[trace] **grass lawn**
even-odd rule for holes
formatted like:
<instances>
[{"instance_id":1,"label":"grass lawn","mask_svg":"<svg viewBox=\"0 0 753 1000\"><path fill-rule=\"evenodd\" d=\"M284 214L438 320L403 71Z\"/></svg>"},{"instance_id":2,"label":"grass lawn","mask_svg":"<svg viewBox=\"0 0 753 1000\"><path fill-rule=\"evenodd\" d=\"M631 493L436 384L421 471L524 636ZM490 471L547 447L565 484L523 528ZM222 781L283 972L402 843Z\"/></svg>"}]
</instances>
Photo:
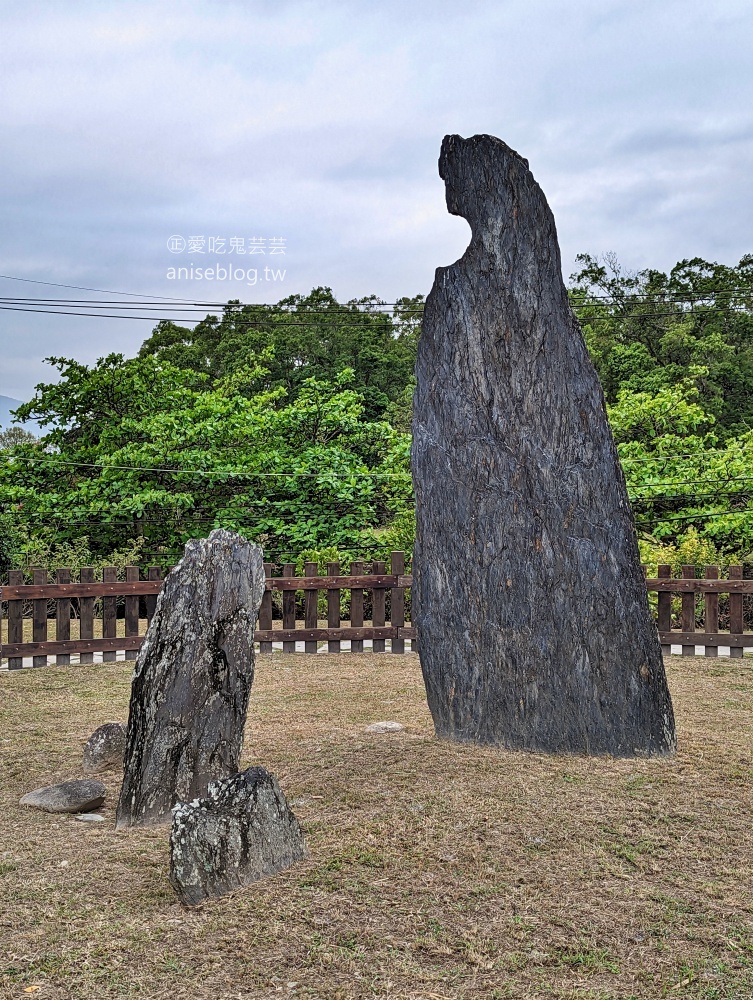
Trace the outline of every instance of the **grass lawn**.
<instances>
[{"instance_id":1,"label":"grass lawn","mask_svg":"<svg viewBox=\"0 0 753 1000\"><path fill-rule=\"evenodd\" d=\"M275 772L304 829L311 857L276 877L190 911L179 905L167 881L167 828L116 834L112 826L119 776L107 773L106 824L85 824L18 806L19 796L37 786L80 775L81 745L97 724L127 717L131 665L120 663L26 670L0 676L0 997L72 998L142 997L151 1000L288 997L453 999L458 998L753 998L753 665L749 659L669 658L668 669L678 722L679 752L667 760L625 760L521 754L436 741L426 706L417 657L410 655L259 656L243 757ZM383 718L404 723L404 733L369 736L364 727Z\"/></svg>"}]
</instances>

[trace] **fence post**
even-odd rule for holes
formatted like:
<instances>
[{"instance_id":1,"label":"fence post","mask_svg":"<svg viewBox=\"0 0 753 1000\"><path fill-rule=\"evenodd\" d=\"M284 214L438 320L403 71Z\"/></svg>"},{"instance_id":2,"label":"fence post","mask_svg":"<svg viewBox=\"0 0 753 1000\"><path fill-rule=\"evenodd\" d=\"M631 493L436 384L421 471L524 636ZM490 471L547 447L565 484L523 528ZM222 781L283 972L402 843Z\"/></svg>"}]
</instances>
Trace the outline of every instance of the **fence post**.
<instances>
[{"instance_id":1,"label":"fence post","mask_svg":"<svg viewBox=\"0 0 753 1000\"><path fill-rule=\"evenodd\" d=\"M327 617L328 628L340 628L340 588L332 588L327 590ZM342 650L340 640L328 640L328 653L338 653ZM327 565L328 569L328 576L339 576L339 563L330 561Z\"/></svg>"},{"instance_id":2,"label":"fence post","mask_svg":"<svg viewBox=\"0 0 753 1000\"><path fill-rule=\"evenodd\" d=\"M682 592L682 632L693 632L696 630L695 615L696 592L694 589L692 592ZM696 579L695 565L682 565L682 575L684 579ZM682 644L682 656L695 656L695 642L693 645L687 644Z\"/></svg>"},{"instance_id":3,"label":"fence post","mask_svg":"<svg viewBox=\"0 0 753 1000\"><path fill-rule=\"evenodd\" d=\"M32 637L34 642L47 642L47 598L33 600L33 633ZM48 581L47 570L39 568L33 568L33 585L46 585ZM33 656L33 667L47 666L48 659L46 655Z\"/></svg>"},{"instance_id":4,"label":"fence post","mask_svg":"<svg viewBox=\"0 0 753 1000\"><path fill-rule=\"evenodd\" d=\"M671 612L672 594L668 591L659 591L657 597L657 624L659 632L669 632L671 629ZM661 579L667 579L671 578L671 566L663 564L658 566L658 577ZM671 654L671 643L661 645L662 656L667 656Z\"/></svg>"},{"instance_id":5,"label":"fence post","mask_svg":"<svg viewBox=\"0 0 753 1000\"><path fill-rule=\"evenodd\" d=\"M272 611L272 594L271 590L267 590L265 585L265 590L263 594L259 611L258 620L260 630L271 630L273 626ZM272 641L260 641L260 653L272 653L273 649ZM268 563L264 563L264 569L265 581L271 577L272 564Z\"/></svg>"},{"instance_id":6,"label":"fence post","mask_svg":"<svg viewBox=\"0 0 753 1000\"><path fill-rule=\"evenodd\" d=\"M706 633L718 633L719 629L719 616L718 611L719 597L718 593L707 592L704 596L704 629ZM707 565L704 570L705 578L710 580L719 578L719 573L718 566L714 565ZM718 656L718 646L712 646L706 645L704 652L705 656L710 657L714 657Z\"/></svg>"},{"instance_id":7,"label":"fence post","mask_svg":"<svg viewBox=\"0 0 753 1000\"><path fill-rule=\"evenodd\" d=\"M382 587L375 587L372 591L372 623L374 627L385 627L385 618L386 590ZM385 575L385 563L377 561L373 563L373 575ZM373 639L373 652L385 652L385 639Z\"/></svg>"},{"instance_id":8,"label":"fence post","mask_svg":"<svg viewBox=\"0 0 753 1000\"><path fill-rule=\"evenodd\" d=\"M60 597L56 599L56 640L63 641L70 640L70 625L71 603L70 598ZM69 584L71 580L71 573L69 568L58 568L56 575L56 584ZM70 654L56 654L56 665L70 665Z\"/></svg>"},{"instance_id":9,"label":"fence post","mask_svg":"<svg viewBox=\"0 0 753 1000\"><path fill-rule=\"evenodd\" d=\"M125 598L125 633L126 637L138 636L139 632L139 599L138 595L127 595ZM140 575L138 566L128 566L126 569L126 582L138 582ZM136 660L138 656L138 650L125 650L125 660Z\"/></svg>"},{"instance_id":10,"label":"fence post","mask_svg":"<svg viewBox=\"0 0 753 1000\"><path fill-rule=\"evenodd\" d=\"M729 601L730 615L730 622L729 627L731 635L740 635L744 632L743 617L743 597L742 593L730 593ZM728 571L728 580L743 580L743 569L742 565L730 565ZM744 649L740 646L734 646L730 645L730 656L736 658L742 658Z\"/></svg>"},{"instance_id":11,"label":"fence post","mask_svg":"<svg viewBox=\"0 0 753 1000\"><path fill-rule=\"evenodd\" d=\"M102 630L103 638L115 638L117 633L117 597L103 597L102 604L103 625ZM115 567L103 567L103 583L117 583L117 571ZM116 660L116 650L102 652L103 662L111 662Z\"/></svg>"},{"instance_id":12,"label":"fence post","mask_svg":"<svg viewBox=\"0 0 753 1000\"><path fill-rule=\"evenodd\" d=\"M405 626L404 599L404 590L401 585L391 589L391 624L393 628L401 629ZM405 565L404 551L394 551L391 555L391 574L397 576L404 575ZM401 654L405 652L405 639L401 636L391 638L391 648L393 653Z\"/></svg>"},{"instance_id":13,"label":"fence post","mask_svg":"<svg viewBox=\"0 0 753 1000\"><path fill-rule=\"evenodd\" d=\"M318 628L318 590L315 589L305 590L305 627L308 629L314 629ZM318 574L318 564L315 562L306 562L304 570L304 576L316 577ZM318 649L318 641L306 639L304 648L306 653L317 653Z\"/></svg>"},{"instance_id":14,"label":"fence post","mask_svg":"<svg viewBox=\"0 0 753 1000\"><path fill-rule=\"evenodd\" d=\"M8 601L8 643L23 643L24 639L23 632L23 600ZM20 586L24 584L24 578L23 571L13 569L9 574L9 586ZM23 668L23 657L8 657L8 670Z\"/></svg>"},{"instance_id":15,"label":"fence post","mask_svg":"<svg viewBox=\"0 0 753 1000\"><path fill-rule=\"evenodd\" d=\"M364 623L364 617L363 613L364 603L364 590L360 588L351 588L350 609L350 620L352 628L362 628ZM350 569L350 576L364 576L364 563L360 561L352 561ZM358 653L363 653L363 639L353 639L351 642L351 652Z\"/></svg>"},{"instance_id":16,"label":"fence post","mask_svg":"<svg viewBox=\"0 0 753 1000\"><path fill-rule=\"evenodd\" d=\"M283 629L290 629L294 630L296 626L295 609L295 602L296 592L292 590L283 590L282 595L282 611L283 619L282 621ZM294 639L292 640L283 640L283 652L288 653L294 653L296 649L296 643ZM284 564L282 572L282 577L293 577L295 574L295 564Z\"/></svg>"}]
</instances>

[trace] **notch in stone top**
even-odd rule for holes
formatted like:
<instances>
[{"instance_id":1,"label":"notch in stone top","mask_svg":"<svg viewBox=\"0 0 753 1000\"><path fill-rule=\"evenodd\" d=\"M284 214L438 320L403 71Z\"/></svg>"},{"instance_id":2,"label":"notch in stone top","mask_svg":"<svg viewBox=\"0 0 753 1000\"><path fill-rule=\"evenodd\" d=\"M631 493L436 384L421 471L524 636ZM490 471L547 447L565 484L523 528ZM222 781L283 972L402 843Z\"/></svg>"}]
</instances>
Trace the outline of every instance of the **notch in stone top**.
<instances>
[{"instance_id":1,"label":"notch in stone top","mask_svg":"<svg viewBox=\"0 0 753 1000\"><path fill-rule=\"evenodd\" d=\"M446 135L442 142L438 166L440 176L444 181L448 213L467 219L472 231L472 241L481 242L496 255L502 255L516 243L518 252L555 264L558 274L561 267L554 220L542 191L530 170L528 160L501 140L491 135L481 134L466 139L458 135ZM521 226L520 222L533 205L540 217L536 226Z\"/></svg>"}]
</instances>

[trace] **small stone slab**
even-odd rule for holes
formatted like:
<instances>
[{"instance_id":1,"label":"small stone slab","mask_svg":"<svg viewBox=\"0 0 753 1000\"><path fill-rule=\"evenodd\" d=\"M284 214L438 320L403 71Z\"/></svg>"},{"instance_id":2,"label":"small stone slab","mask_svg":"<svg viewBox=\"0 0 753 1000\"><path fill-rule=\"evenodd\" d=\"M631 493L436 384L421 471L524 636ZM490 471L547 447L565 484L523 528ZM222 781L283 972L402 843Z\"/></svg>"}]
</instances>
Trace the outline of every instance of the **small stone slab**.
<instances>
[{"instance_id":1,"label":"small stone slab","mask_svg":"<svg viewBox=\"0 0 753 1000\"><path fill-rule=\"evenodd\" d=\"M105 817L98 813L88 812L90 813L75 814L74 819L81 822L90 823L97 823L104 822Z\"/></svg>"},{"instance_id":2,"label":"small stone slab","mask_svg":"<svg viewBox=\"0 0 753 1000\"><path fill-rule=\"evenodd\" d=\"M92 773L99 772L111 767L122 767L126 741L126 727L120 722L108 722L96 729L85 743L83 754L83 770Z\"/></svg>"},{"instance_id":3,"label":"small stone slab","mask_svg":"<svg viewBox=\"0 0 753 1000\"><path fill-rule=\"evenodd\" d=\"M365 728L365 732L379 734L397 732L404 730L404 726L398 722L392 721L381 721L371 724Z\"/></svg>"},{"instance_id":4,"label":"small stone slab","mask_svg":"<svg viewBox=\"0 0 753 1000\"><path fill-rule=\"evenodd\" d=\"M55 785L42 787L28 793L20 799L20 804L52 813L86 813L97 809L104 803L106 792L105 784L93 779L69 780Z\"/></svg>"},{"instance_id":5,"label":"small stone slab","mask_svg":"<svg viewBox=\"0 0 753 1000\"><path fill-rule=\"evenodd\" d=\"M173 807L170 841L170 882L184 904L196 905L206 899L221 896L239 887L273 875L305 857L306 851L301 830L275 778L263 768L253 767L236 775L210 782L206 797Z\"/></svg>"}]
</instances>

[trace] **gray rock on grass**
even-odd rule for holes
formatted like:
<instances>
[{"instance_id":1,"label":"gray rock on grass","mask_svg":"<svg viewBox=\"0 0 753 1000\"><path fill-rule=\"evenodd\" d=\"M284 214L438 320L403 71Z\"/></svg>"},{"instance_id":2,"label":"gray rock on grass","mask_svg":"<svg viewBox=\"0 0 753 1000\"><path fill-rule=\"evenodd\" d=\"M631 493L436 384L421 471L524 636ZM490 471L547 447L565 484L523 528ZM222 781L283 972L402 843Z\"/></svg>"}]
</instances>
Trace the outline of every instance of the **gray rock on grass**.
<instances>
[{"instance_id":1,"label":"gray rock on grass","mask_svg":"<svg viewBox=\"0 0 753 1000\"><path fill-rule=\"evenodd\" d=\"M366 728L364 732L374 734L382 734L404 731L404 726L398 722L392 721L381 721L370 724Z\"/></svg>"},{"instance_id":2,"label":"gray rock on grass","mask_svg":"<svg viewBox=\"0 0 753 1000\"><path fill-rule=\"evenodd\" d=\"M116 828L169 822L172 806L206 794L209 782L238 772L248 702L254 674L254 628L265 585L262 550L235 533L215 529L207 539L188 541L182 560L169 573L159 595L153 617L139 653L133 677L124 766L124 778L117 810Z\"/></svg>"},{"instance_id":3,"label":"gray rock on grass","mask_svg":"<svg viewBox=\"0 0 753 1000\"><path fill-rule=\"evenodd\" d=\"M94 774L112 767L122 768L126 739L126 728L121 722L108 722L97 728L88 739L84 747L83 756L83 770Z\"/></svg>"},{"instance_id":4,"label":"gray rock on grass","mask_svg":"<svg viewBox=\"0 0 753 1000\"><path fill-rule=\"evenodd\" d=\"M176 805L172 812L172 825L170 839L170 881L183 903L193 906L208 898L221 896L239 887L273 875L305 857L306 851L300 827L275 778L263 768L253 767L241 773L210 783L206 796L189 803Z\"/></svg>"},{"instance_id":5,"label":"gray rock on grass","mask_svg":"<svg viewBox=\"0 0 753 1000\"><path fill-rule=\"evenodd\" d=\"M20 804L52 813L83 813L95 810L101 806L105 800L106 788L101 782L93 779L77 779L39 788L28 793L20 799Z\"/></svg>"}]
</instances>

